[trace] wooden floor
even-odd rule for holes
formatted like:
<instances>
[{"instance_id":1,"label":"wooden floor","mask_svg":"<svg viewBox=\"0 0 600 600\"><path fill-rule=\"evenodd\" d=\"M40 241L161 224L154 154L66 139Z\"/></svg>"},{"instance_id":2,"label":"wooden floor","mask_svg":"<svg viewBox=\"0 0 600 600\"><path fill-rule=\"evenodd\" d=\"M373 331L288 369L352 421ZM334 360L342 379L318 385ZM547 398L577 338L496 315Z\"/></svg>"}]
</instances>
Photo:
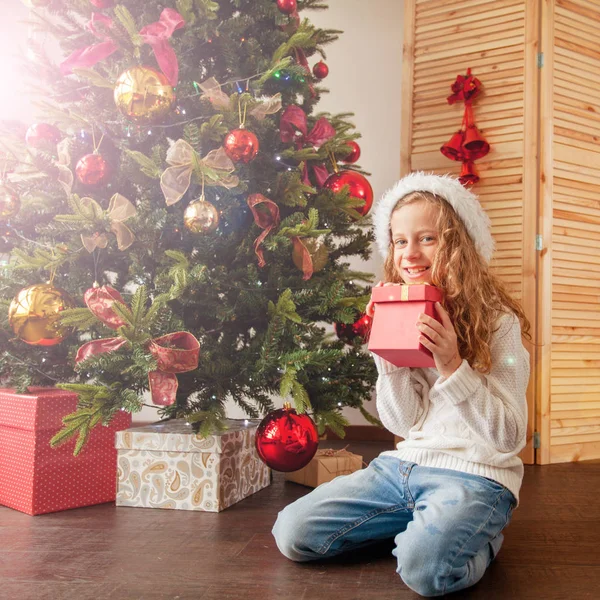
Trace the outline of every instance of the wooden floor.
<instances>
[{"instance_id":1,"label":"wooden floor","mask_svg":"<svg viewBox=\"0 0 600 600\"><path fill-rule=\"evenodd\" d=\"M0 599L30 600L176 599L221 600L400 600L420 598L403 585L395 571L395 560L386 544L365 556L339 558L329 562L294 564L279 554L270 533L277 511L310 489L291 483L285 483L281 474L275 474L273 485L219 514L115 507L110 504L33 517L0 506ZM522 599L561 600L600 599L600 462L533 467L527 467L521 495L521 504L505 534L505 545L479 585L452 598L517 600ZM362 454L368 462L384 448L382 443L353 443L349 449ZM344 442L329 442L329 446L342 447Z\"/></svg>"}]
</instances>

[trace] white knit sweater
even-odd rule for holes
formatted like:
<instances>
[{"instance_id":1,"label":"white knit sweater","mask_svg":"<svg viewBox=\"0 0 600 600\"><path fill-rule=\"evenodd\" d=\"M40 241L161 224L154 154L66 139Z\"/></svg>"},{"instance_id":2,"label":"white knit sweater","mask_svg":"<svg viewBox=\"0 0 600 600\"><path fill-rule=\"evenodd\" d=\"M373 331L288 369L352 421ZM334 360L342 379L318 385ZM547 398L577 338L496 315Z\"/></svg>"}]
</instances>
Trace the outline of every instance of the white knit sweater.
<instances>
[{"instance_id":1,"label":"white knit sweater","mask_svg":"<svg viewBox=\"0 0 600 600\"><path fill-rule=\"evenodd\" d=\"M500 317L491 344L492 369L487 376L473 370L466 359L448 379L443 378L435 368L417 368L397 367L373 354L379 373L377 384L377 407L381 421L388 430L405 439L397 444L397 450L383 453L423 466L451 469L483 476L499 482L510 490L517 500L523 476L523 464L518 454L526 444L527 411L526 390L529 379L529 355L521 342L521 329L517 317L511 313Z\"/></svg>"}]
</instances>

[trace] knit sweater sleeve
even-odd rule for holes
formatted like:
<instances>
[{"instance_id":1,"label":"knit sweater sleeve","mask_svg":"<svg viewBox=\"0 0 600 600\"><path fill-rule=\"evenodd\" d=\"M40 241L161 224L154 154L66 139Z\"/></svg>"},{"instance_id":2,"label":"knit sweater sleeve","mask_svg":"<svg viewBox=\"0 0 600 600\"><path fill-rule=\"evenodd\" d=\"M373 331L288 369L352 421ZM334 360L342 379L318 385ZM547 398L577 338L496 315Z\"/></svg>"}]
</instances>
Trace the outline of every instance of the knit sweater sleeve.
<instances>
[{"instance_id":1,"label":"knit sweater sleeve","mask_svg":"<svg viewBox=\"0 0 600 600\"><path fill-rule=\"evenodd\" d=\"M373 353L373 355L379 374L376 386L376 398L377 410L381 421L388 430L398 436L406 438L411 427L417 423L425 412L425 398L429 390L428 383L418 368L397 367Z\"/></svg>"},{"instance_id":2,"label":"knit sweater sleeve","mask_svg":"<svg viewBox=\"0 0 600 600\"><path fill-rule=\"evenodd\" d=\"M473 370L465 359L459 367L449 378L439 378L432 388L432 393L438 392L444 399L453 404L464 423L477 435L494 446L498 452L514 452L523 448L526 441L527 413L526 392L530 373L529 356L522 344L520 324L515 314L506 314L499 319L499 326L492 339L491 348L492 367L489 374L482 374Z\"/></svg>"}]
</instances>

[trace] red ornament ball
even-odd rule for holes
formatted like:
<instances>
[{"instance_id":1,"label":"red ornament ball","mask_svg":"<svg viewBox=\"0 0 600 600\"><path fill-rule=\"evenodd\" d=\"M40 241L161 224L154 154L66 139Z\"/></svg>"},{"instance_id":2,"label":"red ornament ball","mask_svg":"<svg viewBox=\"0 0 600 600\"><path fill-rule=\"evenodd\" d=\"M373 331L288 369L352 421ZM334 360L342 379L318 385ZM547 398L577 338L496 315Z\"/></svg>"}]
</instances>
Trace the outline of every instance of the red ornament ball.
<instances>
[{"instance_id":1,"label":"red ornament ball","mask_svg":"<svg viewBox=\"0 0 600 600\"><path fill-rule=\"evenodd\" d=\"M106 183L111 171L110 167L106 160L99 154L87 154L80 159L77 164L75 169L78 180L85 186L93 186L102 185Z\"/></svg>"},{"instance_id":2,"label":"red ornament ball","mask_svg":"<svg viewBox=\"0 0 600 600\"><path fill-rule=\"evenodd\" d=\"M363 343L367 343L369 338L372 324L372 318L365 314L363 314L358 320L351 324L337 323L334 325L336 333L339 339L350 345L353 345L353 341L357 336L362 338Z\"/></svg>"},{"instance_id":3,"label":"red ornament ball","mask_svg":"<svg viewBox=\"0 0 600 600\"><path fill-rule=\"evenodd\" d=\"M26 144L32 148L49 152L55 152L56 146L62 138L62 134L58 128L52 125L45 123L38 123L36 124L32 124L28 129L25 136Z\"/></svg>"},{"instance_id":4,"label":"red ornament ball","mask_svg":"<svg viewBox=\"0 0 600 600\"><path fill-rule=\"evenodd\" d=\"M223 145L227 156L234 162L241 162L246 164L252 161L256 156L259 150L259 141L255 134L245 129L237 129L229 132L225 138Z\"/></svg>"},{"instance_id":5,"label":"red ornament ball","mask_svg":"<svg viewBox=\"0 0 600 600\"><path fill-rule=\"evenodd\" d=\"M324 79L329 74L329 69L327 65L322 60L314 65L313 70L313 75L318 79Z\"/></svg>"},{"instance_id":6,"label":"red ornament ball","mask_svg":"<svg viewBox=\"0 0 600 600\"><path fill-rule=\"evenodd\" d=\"M346 146L350 146L352 149L350 153L343 160L344 163L351 164L356 163L360 157L361 153L361 149L357 142L353 141L348 141L350 142L346 142Z\"/></svg>"},{"instance_id":7,"label":"red ornament ball","mask_svg":"<svg viewBox=\"0 0 600 600\"><path fill-rule=\"evenodd\" d=\"M114 0L90 0L91 4L93 4L96 8L103 9L112 7L114 4Z\"/></svg>"},{"instance_id":8,"label":"red ornament ball","mask_svg":"<svg viewBox=\"0 0 600 600\"><path fill-rule=\"evenodd\" d=\"M285 14L289 15L297 11L297 0L277 0L277 5L280 11Z\"/></svg>"},{"instance_id":9,"label":"red ornament ball","mask_svg":"<svg viewBox=\"0 0 600 600\"><path fill-rule=\"evenodd\" d=\"M260 458L271 468L278 471L287 472L298 470L307 465L316 453L318 446L318 432L314 422L307 414L297 414L293 408L284 407L268 414L262 421L258 427L255 440L256 448Z\"/></svg>"},{"instance_id":10,"label":"red ornament ball","mask_svg":"<svg viewBox=\"0 0 600 600\"><path fill-rule=\"evenodd\" d=\"M351 197L363 200L364 204L355 208L355 209L361 216L365 216L369 211L373 202L373 191L371 185L365 177L356 171L346 170L331 175L325 182L323 187L336 193L341 192L345 186L349 186L349 192Z\"/></svg>"}]
</instances>

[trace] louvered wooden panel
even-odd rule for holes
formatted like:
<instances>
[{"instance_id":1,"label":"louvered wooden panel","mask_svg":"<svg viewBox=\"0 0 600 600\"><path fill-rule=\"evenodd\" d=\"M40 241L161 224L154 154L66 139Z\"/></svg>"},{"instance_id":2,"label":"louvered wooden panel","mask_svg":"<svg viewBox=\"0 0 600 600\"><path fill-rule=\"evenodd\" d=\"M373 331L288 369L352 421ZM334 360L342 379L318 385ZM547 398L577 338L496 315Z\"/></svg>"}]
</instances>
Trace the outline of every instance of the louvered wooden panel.
<instances>
[{"instance_id":1,"label":"louvered wooden panel","mask_svg":"<svg viewBox=\"0 0 600 600\"><path fill-rule=\"evenodd\" d=\"M544 5L542 25L545 62L542 78L542 130L543 170L546 174L543 210L546 226L544 234L551 242L541 266L545 293L539 308L545 330L544 338L551 343L542 366L540 425L542 440L541 463L600 458L600 47L597 33L600 28L600 2L584 0L552 0Z\"/></svg>"},{"instance_id":2,"label":"louvered wooden panel","mask_svg":"<svg viewBox=\"0 0 600 600\"><path fill-rule=\"evenodd\" d=\"M535 325L536 278L535 236L537 212L537 167L536 163L538 75L536 65L539 21L538 2L524 0L405 0L405 39L404 43L401 166L403 174L416 170L459 174L461 165L444 157L438 150L460 126L465 104L449 105L446 100L456 75L465 73L468 67L482 81L484 93L475 103L475 121L491 145L491 153L475 163L481 180L474 188L491 220L497 247L492 266L516 297L522 301L530 321ZM529 441L533 433L535 378L534 368L529 393ZM531 442L522 456L526 462L533 462L533 448ZM533 365L535 361L535 347L529 347Z\"/></svg>"}]
</instances>

